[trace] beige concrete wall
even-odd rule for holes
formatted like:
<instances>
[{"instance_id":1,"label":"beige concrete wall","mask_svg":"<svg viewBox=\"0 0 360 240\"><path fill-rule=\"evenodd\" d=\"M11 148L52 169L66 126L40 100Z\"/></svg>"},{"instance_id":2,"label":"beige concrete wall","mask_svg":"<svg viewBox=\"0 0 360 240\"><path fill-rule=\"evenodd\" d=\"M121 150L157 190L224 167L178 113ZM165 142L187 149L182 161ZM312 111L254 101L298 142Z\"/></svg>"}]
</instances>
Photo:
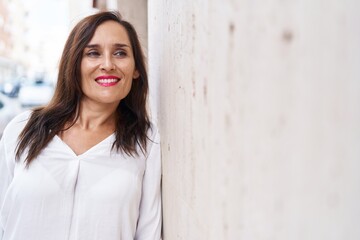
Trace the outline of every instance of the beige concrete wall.
<instances>
[{"instance_id":1,"label":"beige concrete wall","mask_svg":"<svg viewBox=\"0 0 360 240\"><path fill-rule=\"evenodd\" d=\"M211 0L155 1L150 0L148 4L149 12L149 61L154 101L153 105L158 117L162 140L164 220L164 240L171 240L290 240L351 240L360 239L360 125L360 13L360 2L355 0L343 1L300 0L296 1Z\"/></svg>"}]
</instances>

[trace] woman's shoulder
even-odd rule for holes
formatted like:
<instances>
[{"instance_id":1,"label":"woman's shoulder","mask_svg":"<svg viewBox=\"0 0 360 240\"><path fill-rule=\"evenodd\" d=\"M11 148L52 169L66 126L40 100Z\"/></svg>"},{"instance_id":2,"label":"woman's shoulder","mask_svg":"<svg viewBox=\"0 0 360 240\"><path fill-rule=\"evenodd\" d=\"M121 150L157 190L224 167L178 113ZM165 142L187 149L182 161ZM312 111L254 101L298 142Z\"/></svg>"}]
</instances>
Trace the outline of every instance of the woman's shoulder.
<instances>
[{"instance_id":1,"label":"woman's shoulder","mask_svg":"<svg viewBox=\"0 0 360 240\"><path fill-rule=\"evenodd\" d=\"M14 117L7 125L4 130L2 138L17 138L25 126L27 122L31 115L32 111L31 110L27 110L23 112Z\"/></svg>"},{"instance_id":2,"label":"woman's shoulder","mask_svg":"<svg viewBox=\"0 0 360 240\"><path fill-rule=\"evenodd\" d=\"M159 130L156 123L152 122L150 122L150 124L147 135L150 140L153 141L157 138L159 138L160 137Z\"/></svg>"},{"instance_id":3,"label":"woman's shoulder","mask_svg":"<svg viewBox=\"0 0 360 240\"><path fill-rule=\"evenodd\" d=\"M8 123L7 128L18 127L20 125L25 125L29 118L30 118L32 112L31 110L27 110L21 113L16 116Z\"/></svg>"},{"instance_id":4,"label":"woman's shoulder","mask_svg":"<svg viewBox=\"0 0 360 240\"><path fill-rule=\"evenodd\" d=\"M147 144L147 151L145 152L149 153L154 146L160 146L160 135L159 130L157 126L154 122L150 122L150 124L149 128L147 132L148 143Z\"/></svg>"}]
</instances>

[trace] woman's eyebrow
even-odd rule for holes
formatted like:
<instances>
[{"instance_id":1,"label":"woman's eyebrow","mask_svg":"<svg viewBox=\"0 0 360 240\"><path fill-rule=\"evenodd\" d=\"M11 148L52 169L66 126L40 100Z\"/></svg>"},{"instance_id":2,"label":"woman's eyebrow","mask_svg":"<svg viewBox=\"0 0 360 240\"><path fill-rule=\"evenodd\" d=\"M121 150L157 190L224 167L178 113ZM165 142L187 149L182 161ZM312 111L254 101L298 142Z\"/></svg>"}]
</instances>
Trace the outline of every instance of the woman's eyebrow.
<instances>
[{"instance_id":1,"label":"woman's eyebrow","mask_svg":"<svg viewBox=\"0 0 360 240\"><path fill-rule=\"evenodd\" d=\"M120 43L115 43L114 46L118 48L125 47L129 47L127 48L131 47L126 44Z\"/></svg>"},{"instance_id":2,"label":"woman's eyebrow","mask_svg":"<svg viewBox=\"0 0 360 240\"><path fill-rule=\"evenodd\" d=\"M85 47L86 48L97 48L100 46L97 44L90 44Z\"/></svg>"},{"instance_id":3,"label":"woman's eyebrow","mask_svg":"<svg viewBox=\"0 0 360 240\"><path fill-rule=\"evenodd\" d=\"M130 48L130 46L126 44L120 43L116 43L112 45L115 46L113 47L120 48L126 47ZM86 48L98 48L101 46L98 44L90 44L85 47Z\"/></svg>"}]
</instances>

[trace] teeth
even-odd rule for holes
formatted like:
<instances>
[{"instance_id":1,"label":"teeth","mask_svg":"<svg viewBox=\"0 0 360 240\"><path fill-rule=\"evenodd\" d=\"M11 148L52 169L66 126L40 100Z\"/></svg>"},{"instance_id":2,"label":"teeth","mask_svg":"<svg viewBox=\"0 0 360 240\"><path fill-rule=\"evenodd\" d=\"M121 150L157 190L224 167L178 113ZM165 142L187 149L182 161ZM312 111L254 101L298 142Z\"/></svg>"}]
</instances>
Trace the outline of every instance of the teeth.
<instances>
[{"instance_id":1,"label":"teeth","mask_svg":"<svg viewBox=\"0 0 360 240\"><path fill-rule=\"evenodd\" d=\"M97 82L100 83L113 83L118 81L118 79L98 79Z\"/></svg>"}]
</instances>

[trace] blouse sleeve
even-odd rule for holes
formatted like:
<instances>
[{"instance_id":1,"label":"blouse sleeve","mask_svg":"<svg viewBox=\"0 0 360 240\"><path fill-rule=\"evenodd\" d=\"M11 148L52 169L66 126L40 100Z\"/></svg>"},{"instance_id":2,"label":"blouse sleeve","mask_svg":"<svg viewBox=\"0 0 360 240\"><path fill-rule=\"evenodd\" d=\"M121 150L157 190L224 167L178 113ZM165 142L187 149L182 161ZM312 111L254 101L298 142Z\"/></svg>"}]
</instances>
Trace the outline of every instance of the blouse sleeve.
<instances>
[{"instance_id":1,"label":"blouse sleeve","mask_svg":"<svg viewBox=\"0 0 360 240\"><path fill-rule=\"evenodd\" d=\"M142 195L140 206L140 212L136 231L135 240L157 240L161 239L162 218L161 203L161 162L160 139L159 133L156 130L153 140L150 152L146 160L146 166L144 176L143 178Z\"/></svg>"},{"instance_id":2,"label":"blouse sleeve","mask_svg":"<svg viewBox=\"0 0 360 240\"><path fill-rule=\"evenodd\" d=\"M5 128L2 136L0 142L0 240L4 239L3 238L4 230L5 226L2 217L1 219L5 199L8 188L13 179L15 166L15 151L17 143L17 139L19 135L26 123L31 111L26 111L13 118L8 124Z\"/></svg>"},{"instance_id":3,"label":"blouse sleeve","mask_svg":"<svg viewBox=\"0 0 360 240\"><path fill-rule=\"evenodd\" d=\"M5 137L4 135L1 139L0 144L0 209L2 209L6 193L11 181L12 181L14 169L14 164L9 159L6 152L7 148L5 146ZM0 221L0 240L3 240L4 226L1 218Z\"/></svg>"}]
</instances>

